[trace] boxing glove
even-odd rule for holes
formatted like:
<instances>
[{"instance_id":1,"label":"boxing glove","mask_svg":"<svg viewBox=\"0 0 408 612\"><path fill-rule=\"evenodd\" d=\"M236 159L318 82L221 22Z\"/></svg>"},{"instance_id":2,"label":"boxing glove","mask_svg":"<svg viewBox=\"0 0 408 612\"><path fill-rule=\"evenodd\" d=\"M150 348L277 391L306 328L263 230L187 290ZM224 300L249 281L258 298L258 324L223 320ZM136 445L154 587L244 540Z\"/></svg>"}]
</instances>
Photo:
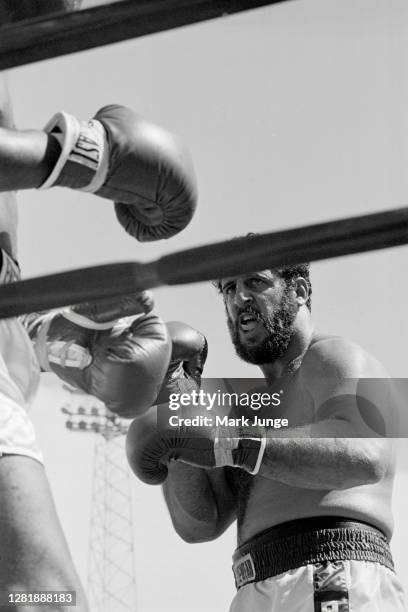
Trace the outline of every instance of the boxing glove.
<instances>
[{"instance_id":1,"label":"boxing glove","mask_svg":"<svg viewBox=\"0 0 408 612\"><path fill-rule=\"evenodd\" d=\"M139 479L148 484L162 484L167 477L169 460L177 460L198 467L207 469L227 466L243 468L252 474L258 473L267 441L262 432L251 427L249 432L242 427L195 426L191 426L189 421L184 421L179 427L170 425L169 420L160 416L161 407L159 405L133 421L127 433L126 449L129 465ZM169 369L159 394L157 404L163 403L171 393L187 393L200 388L203 368L207 354L207 342L203 335L182 323L173 322L166 324L172 340L172 355ZM198 415L198 410L194 409L188 416ZM215 422L216 416L207 416L209 420Z\"/></svg>"},{"instance_id":2,"label":"boxing glove","mask_svg":"<svg viewBox=\"0 0 408 612\"><path fill-rule=\"evenodd\" d=\"M160 404L167 403L171 393L189 393L194 390L199 390L201 386L201 377L206 359L207 359L208 347L206 339L201 333L184 323L173 321L166 324L172 346L171 358L169 366L158 396L155 403Z\"/></svg>"},{"instance_id":3,"label":"boxing glove","mask_svg":"<svg viewBox=\"0 0 408 612\"><path fill-rule=\"evenodd\" d=\"M151 309L151 296L144 294L103 300L97 304L85 304L58 312L27 315L24 320L35 349L42 371L53 371L62 380L101 400L111 411L121 416L131 418L144 412L153 404L168 368L171 352L171 345L166 328L162 321L155 314L142 314L139 318L129 317Z\"/></svg>"},{"instance_id":4,"label":"boxing glove","mask_svg":"<svg viewBox=\"0 0 408 612\"><path fill-rule=\"evenodd\" d=\"M144 119L132 110L121 105L110 105L101 108L89 122L83 122L65 113L57 113L46 126L45 130L57 139L61 147L61 153L52 171L40 188L63 186L90 192L114 201L117 218L128 233L141 242L169 238L185 228L193 216L197 199L194 172L188 151L177 137Z\"/></svg>"},{"instance_id":5,"label":"boxing glove","mask_svg":"<svg viewBox=\"0 0 408 612\"><path fill-rule=\"evenodd\" d=\"M159 407L150 410L132 422L126 436L126 451L129 464L132 470L141 481L150 484L161 484L166 480L168 472L168 464L172 459L197 467L207 469L219 467L240 467L255 476L259 471L266 445L266 433L251 426L251 431L239 426L213 427L202 424L193 426L184 422L179 426L172 426L157 414Z\"/></svg>"}]
</instances>

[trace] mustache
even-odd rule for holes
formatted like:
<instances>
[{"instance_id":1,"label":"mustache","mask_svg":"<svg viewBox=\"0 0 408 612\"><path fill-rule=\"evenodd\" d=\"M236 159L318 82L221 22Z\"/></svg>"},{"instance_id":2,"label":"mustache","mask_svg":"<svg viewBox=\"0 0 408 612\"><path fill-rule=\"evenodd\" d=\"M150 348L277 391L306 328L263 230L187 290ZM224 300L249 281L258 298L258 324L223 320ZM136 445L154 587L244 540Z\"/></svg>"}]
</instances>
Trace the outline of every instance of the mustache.
<instances>
[{"instance_id":1,"label":"mustache","mask_svg":"<svg viewBox=\"0 0 408 612\"><path fill-rule=\"evenodd\" d=\"M261 314L257 309L252 306L241 307L237 312L236 317L236 321L238 321L242 315L246 314L252 316L253 316L258 319L263 320L263 318Z\"/></svg>"}]
</instances>

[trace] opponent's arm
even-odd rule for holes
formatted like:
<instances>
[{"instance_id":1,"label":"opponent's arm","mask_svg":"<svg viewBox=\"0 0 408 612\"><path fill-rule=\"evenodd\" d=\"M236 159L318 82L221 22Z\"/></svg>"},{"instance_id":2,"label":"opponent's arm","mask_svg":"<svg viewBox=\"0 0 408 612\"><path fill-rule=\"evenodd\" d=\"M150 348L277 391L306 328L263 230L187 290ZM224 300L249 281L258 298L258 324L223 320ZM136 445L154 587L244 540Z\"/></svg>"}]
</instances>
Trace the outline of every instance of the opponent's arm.
<instances>
[{"instance_id":1,"label":"opponent's arm","mask_svg":"<svg viewBox=\"0 0 408 612\"><path fill-rule=\"evenodd\" d=\"M331 338L319 342L311 350L302 366L304 379L315 406L315 420L307 426L275 430L266 440L266 445L259 471L260 475L293 486L312 489L344 489L355 486L377 482L385 476L393 464L393 455L390 441L385 439L386 427L392 408L392 395L391 382L380 364L356 345L340 338Z\"/></svg>"},{"instance_id":2,"label":"opponent's arm","mask_svg":"<svg viewBox=\"0 0 408 612\"><path fill-rule=\"evenodd\" d=\"M0 193L0 249L4 249L9 255L15 259L17 258L17 228L18 216L16 196L14 192ZM14 121L11 102L4 78L0 74L0 129L9 128L14 128ZM4 175L1 174L0 182Z\"/></svg>"},{"instance_id":3,"label":"opponent's arm","mask_svg":"<svg viewBox=\"0 0 408 612\"><path fill-rule=\"evenodd\" d=\"M117 218L126 231L140 241L145 241L169 238L183 229L190 221L194 213L197 199L195 178L189 153L183 143L174 135L144 119L132 110L121 105L109 105L100 109L90 121L81 121L69 114L62 112L55 115L42 131L29 130L21 131L0 127L0 192L39 187L43 189L58 186L89 192L114 201Z\"/></svg>"},{"instance_id":4,"label":"opponent's arm","mask_svg":"<svg viewBox=\"0 0 408 612\"><path fill-rule=\"evenodd\" d=\"M59 157L60 147L56 139L42 131L28 130L17 130L0 127L0 191L11 191L23 189L36 188L40 186L50 174Z\"/></svg>"}]
</instances>

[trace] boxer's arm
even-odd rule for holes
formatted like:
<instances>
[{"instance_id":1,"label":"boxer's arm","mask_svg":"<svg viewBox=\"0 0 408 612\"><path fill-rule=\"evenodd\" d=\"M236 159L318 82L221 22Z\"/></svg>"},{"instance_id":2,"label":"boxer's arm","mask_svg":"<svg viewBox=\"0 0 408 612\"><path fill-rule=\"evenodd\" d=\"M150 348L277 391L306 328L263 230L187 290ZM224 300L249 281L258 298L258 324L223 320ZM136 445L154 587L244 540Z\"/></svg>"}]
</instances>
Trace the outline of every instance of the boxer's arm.
<instances>
[{"instance_id":1,"label":"boxer's arm","mask_svg":"<svg viewBox=\"0 0 408 612\"><path fill-rule=\"evenodd\" d=\"M302 427L291 428L273 431L273 437L267 438L265 451L259 472L261 476L279 481L290 486L313 489L343 489L377 482L393 469L393 453L390 441L384 438L391 402L390 381L381 365L358 346L339 338L324 340L312 350L307 362L302 365L304 379L315 404L315 417L313 422Z\"/></svg>"},{"instance_id":2,"label":"boxer's arm","mask_svg":"<svg viewBox=\"0 0 408 612\"><path fill-rule=\"evenodd\" d=\"M393 462L393 453L391 441L383 439L349 438L344 436L356 434L348 427L344 427L335 419L328 419L311 428L305 427L286 431L283 437L268 439L264 456L258 475L278 481L293 487L321 490L340 490L362 485L373 484L385 477ZM323 438L330 434L339 436L335 438ZM288 435L294 436L291 440Z\"/></svg>"},{"instance_id":3,"label":"boxer's arm","mask_svg":"<svg viewBox=\"0 0 408 612\"><path fill-rule=\"evenodd\" d=\"M168 475L163 487L164 497L176 532L186 541L190 543L195 543L213 540L222 534L236 518L235 499L225 476L225 472L223 468L214 469L210 471L174 461L168 465Z\"/></svg>"},{"instance_id":4,"label":"boxer's arm","mask_svg":"<svg viewBox=\"0 0 408 612\"><path fill-rule=\"evenodd\" d=\"M60 146L54 137L42 131L30 130L18 130L0 127L0 191L12 191L39 187L50 174L58 159L60 152Z\"/></svg>"},{"instance_id":5,"label":"boxer's arm","mask_svg":"<svg viewBox=\"0 0 408 612\"><path fill-rule=\"evenodd\" d=\"M197 194L195 177L189 153L178 137L143 119L131 109L118 105L108 105L98 110L92 119L84 122L64 112L56 113L42 131L20 131L0 127L0 192L39 187L43 189L59 186L92 193L114 202L116 215L124 230L141 242L169 238L186 227L191 220L197 204Z\"/></svg>"}]
</instances>

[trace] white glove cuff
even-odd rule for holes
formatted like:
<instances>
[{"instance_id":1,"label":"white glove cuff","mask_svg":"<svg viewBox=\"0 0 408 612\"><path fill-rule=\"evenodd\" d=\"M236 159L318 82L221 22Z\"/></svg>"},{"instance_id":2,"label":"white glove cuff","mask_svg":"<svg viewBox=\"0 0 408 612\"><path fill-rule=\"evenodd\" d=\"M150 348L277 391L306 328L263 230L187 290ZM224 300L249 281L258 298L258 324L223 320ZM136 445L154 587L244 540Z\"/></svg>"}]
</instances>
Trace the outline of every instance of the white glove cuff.
<instances>
[{"instance_id":1,"label":"white glove cuff","mask_svg":"<svg viewBox=\"0 0 408 612\"><path fill-rule=\"evenodd\" d=\"M265 452L266 446L266 437L264 434L263 436L260 440L260 447L259 449L257 461L253 470L249 472L250 474L255 475L259 472L263 458Z\"/></svg>"},{"instance_id":2,"label":"white glove cuff","mask_svg":"<svg viewBox=\"0 0 408 612\"><path fill-rule=\"evenodd\" d=\"M97 322L90 319L80 314L75 312L71 309L67 309L61 312L62 316L71 322L79 326L87 329L98 330L108 330L114 327L118 320L116 319L110 321L104 322Z\"/></svg>"},{"instance_id":3,"label":"white glove cuff","mask_svg":"<svg viewBox=\"0 0 408 612\"><path fill-rule=\"evenodd\" d=\"M105 130L101 122L92 119L87 122L80 121L75 117L64 112L59 112L53 116L43 130L48 133L52 133L59 141L61 148L61 153L51 173L45 181L39 188L44 189L52 187L58 180L67 162L84 166L93 171L92 180L84 187L77 188L74 183L71 188L76 188L82 191L94 193L102 187L106 180L109 162L109 147Z\"/></svg>"},{"instance_id":4,"label":"white glove cuff","mask_svg":"<svg viewBox=\"0 0 408 612\"><path fill-rule=\"evenodd\" d=\"M233 451L239 447L240 437L228 437L228 428L217 427L216 430L214 440L214 449L215 463L216 467L242 467L234 463ZM257 459L253 471L247 470L250 474L255 475L259 472L265 451L266 447L266 437L264 432L262 437L252 438L260 442Z\"/></svg>"},{"instance_id":5,"label":"white glove cuff","mask_svg":"<svg viewBox=\"0 0 408 612\"><path fill-rule=\"evenodd\" d=\"M217 427L215 432L214 443L214 454L216 467L225 467L227 466L234 467L232 451L238 447L239 442L239 438L232 438L227 436L227 428Z\"/></svg>"},{"instance_id":6,"label":"white glove cuff","mask_svg":"<svg viewBox=\"0 0 408 612\"><path fill-rule=\"evenodd\" d=\"M52 321L57 313L51 312L45 316L41 324L34 342L34 347L40 367L43 371L50 372L52 371L51 363L64 367L74 367L80 369L86 368L92 361L92 357L88 350L74 342L61 341L57 340L52 341L48 341L48 332Z\"/></svg>"},{"instance_id":7,"label":"white glove cuff","mask_svg":"<svg viewBox=\"0 0 408 612\"><path fill-rule=\"evenodd\" d=\"M55 315L55 311L54 313L50 313L44 316L43 322L41 323L34 341L34 347L37 358L40 366L42 370L49 373L51 369L48 358L48 351L47 342L48 332L51 322Z\"/></svg>"}]
</instances>

